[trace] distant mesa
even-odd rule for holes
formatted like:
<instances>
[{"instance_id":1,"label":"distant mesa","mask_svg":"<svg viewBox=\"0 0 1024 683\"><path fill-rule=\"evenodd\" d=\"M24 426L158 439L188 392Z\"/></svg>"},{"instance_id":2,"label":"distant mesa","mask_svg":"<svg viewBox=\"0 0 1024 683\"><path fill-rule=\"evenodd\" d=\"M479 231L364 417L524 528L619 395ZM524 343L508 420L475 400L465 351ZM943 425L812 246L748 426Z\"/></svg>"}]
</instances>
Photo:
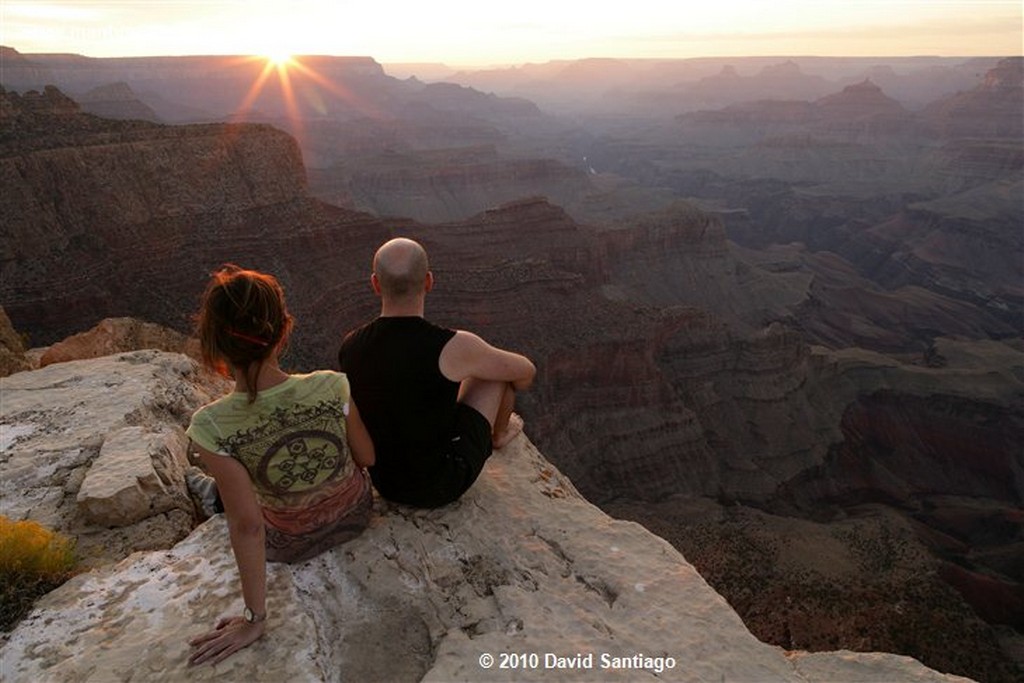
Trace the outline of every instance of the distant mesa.
<instances>
[{"instance_id":1,"label":"distant mesa","mask_svg":"<svg viewBox=\"0 0 1024 683\"><path fill-rule=\"evenodd\" d=\"M113 119L143 120L157 122L161 120L153 109L140 100L128 84L123 81L95 88L78 97L83 111L106 118Z\"/></svg>"},{"instance_id":2,"label":"distant mesa","mask_svg":"<svg viewBox=\"0 0 1024 683\"><path fill-rule=\"evenodd\" d=\"M790 60L779 64L765 66L754 76L740 76L733 65L725 65L717 75L704 78L685 90L687 96L704 106L724 106L744 101L753 101L767 99L794 100L812 100L826 94L833 85L821 76L805 74L798 64Z\"/></svg>"},{"instance_id":3,"label":"distant mesa","mask_svg":"<svg viewBox=\"0 0 1024 683\"><path fill-rule=\"evenodd\" d=\"M839 93L824 97L818 100L817 104L824 107L833 106L860 106L887 107L902 112L906 111L900 103L884 94L881 88L869 79L865 80L857 84L847 86Z\"/></svg>"},{"instance_id":4,"label":"distant mesa","mask_svg":"<svg viewBox=\"0 0 1024 683\"><path fill-rule=\"evenodd\" d=\"M14 65L24 65L30 63L28 59L17 50L15 48L0 45L0 59L2 59L5 68Z\"/></svg>"},{"instance_id":5,"label":"distant mesa","mask_svg":"<svg viewBox=\"0 0 1024 683\"><path fill-rule=\"evenodd\" d=\"M841 92L818 99L815 105L827 127L831 131L842 131L853 134L899 136L913 136L919 128L911 113L898 102L884 94L882 89L869 80L845 87Z\"/></svg>"},{"instance_id":6,"label":"distant mesa","mask_svg":"<svg viewBox=\"0 0 1024 683\"><path fill-rule=\"evenodd\" d=\"M756 136L761 135L791 133L796 130L764 128L773 124L798 125L803 134L822 133L857 138L861 136L913 136L921 133L922 127L912 114L901 103L885 94L880 87L869 79L847 86L839 92L829 94L811 101L785 98L780 96L734 104L718 110L704 110L679 115L679 122L718 126L746 127ZM781 65L773 73L782 75L795 73L789 65ZM735 138L738 142L749 142L751 137L742 135Z\"/></svg>"},{"instance_id":7,"label":"distant mesa","mask_svg":"<svg viewBox=\"0 0 1024 683\"><path fill-rule=\"evenodd\" d=\"M631 77L635 71L626 60L607 58L590 58L569 62L560 74L560 79L571 82L590 85L603 82L608 83L620 82Z\"/></svg>"}]
</instances>

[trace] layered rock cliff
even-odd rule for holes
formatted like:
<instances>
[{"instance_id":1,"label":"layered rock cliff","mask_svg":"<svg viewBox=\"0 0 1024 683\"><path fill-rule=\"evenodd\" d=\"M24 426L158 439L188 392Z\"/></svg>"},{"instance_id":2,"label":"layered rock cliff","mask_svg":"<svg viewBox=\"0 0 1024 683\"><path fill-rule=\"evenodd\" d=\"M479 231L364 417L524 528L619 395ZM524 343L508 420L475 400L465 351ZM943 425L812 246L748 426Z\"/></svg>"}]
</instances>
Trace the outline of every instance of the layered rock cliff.
<instances>
[{"instance_id":1,"label":"layered rock cliff","mask_svg":"<svg viewBox=\"0 0 1024 683\"><path fill-rule=\"evenodd\" d=\"M743 101L718 109L708 109L682 114L677 119L684 125L698 126L705 133L719 132L718 139L740 143L745 140L797 131L852 140L884 137L892 143L903 144L925 134L947 140L962 138L1002 138L1019 139L1024 133L1021 117L1024 62L1020 56L1001 60L986 72L982 82L970 89L940 98L918 112L911 113L869 79L845 87L839 92L817 97L793 97L783 88L763 94L747 91ZM737 76L724 73L714 79L724 84L735 81Z\"/></svg>"},{"instance_id":2,"label":"layered rock cliff","mask_svg":"<svg viewBox=\"0 0 1024 683\"><path fill-rule=\"evenodd\" d=\"M176 544L154 535L170 526L161 511L168 491L182 496L181 480L167 476L167 464L184 460L184 443L178 439L187 410L212 390L188 357L146 350L52 366L3 379L2 503L8 513L54 523L84 540L127 521L95 518L96 510L111 512L127 500L150 501L151 536L134 544L154 548L84 572L47 596L0 644L0 667L5 681L211 680L385 680L392 681L615 680L643 678L680 681L859 681L863 680L966 681L930 670L910 658L881 654L787 652L755 640L734 612L672 547L638 525L612 519L584 500L569 481L522 436L491 457L479 481L458 503L427 512L378 502L371 526L359 538L297 566L269 566L269 631L259 642L216 667L186 668L187 638L240 609L239 587L224 520L216 515ZM25 505L27 496L8 482L33 477L64 510L54 516L41 504ZM94 470L117 471L122 489L90 508ZM125 555L132 549L81 543L81 551L93 565ZM164 475L152 478L130 463L149 463ZM167 447L157 453L146 446L154 440Z\"/></svg>"},{"instance_id":3,"label":"layered rock cliff","mask_svg":"<svg viewBox=\"0 0 1024 683\"><path fill-rule=\"evenodd\" d=\"M677 119L685 134L706 137L715 143L730 146L757 143L771 150L807 144L825 146L837 142L869 142L885 139L891 144L901 138L901 144L923 134L922 124L898 102L885 94L882 89L868 79L860 83L847 86L838 92L808 101L785 99L781 93L770 95L771 99L753 99L716 110L703 110L680 115Z\"/></svg>"},{"instance_id":4,"label":"layered rock cliff","mask_svg":"<svg viewBox=\"0 0 1024 683\"><path fill-rule=\"evenodd\" d=\"M747 480L725 478L718 498L677 496L645 504L622 500L607 502L605 510L643 523L680 548L740 613L758 637L783 646L815 649L839 642L912 654L943 670L967 672L983 681L1014 681L1021 671L1011 655L1019 645L1019 625L1024 603L1020 512L1024 491L1024 459L1019 444L1024 428L1024 354L1000 343L941 339L927 356L912 364L854 349L836 352L813 348L795 382L802 388L786 400L762 404L757 421L769 452L784 453L773 425L792 436L805 433L810 449L830 442L821 464L803 469L756 503L729 494L788 463L785 458L750 461ZM706 381L717 388L735 376L725 371ZM743 435L736 414L727 436ZM950 623L959 635L950 645ZM779 596L785 596L786 608L777 608Z\"/></svg>"},{"instance_id":5,"label":"layered rock cliff","mask_svg":"<svg viewBox=\"0 0 1024 683\"><path fill-rule=\"evenodd\" d=\"M500 158L493 146L427 152L412 150L375 155L352 155L325 171L311 172L311 192L321 197L343 197L343 204L384 216L410 216L426 223L462 219L498 205L524 197L544 194L553 198L580 201L591 189L584 173L549 159L508 160Z\"/></svg>"},{"instance_id":6,"label":"layered rock cliff","mask_svg":"<svg viewBox=\"0 0 1024 683\"><path fill-rule=\"evenodd\" d=\"M315 302L299 296L294 313L309 318L310 304L345 315L351 308L344 291L356 291L375 244L387 235L384 225L368 216L341 211L307 197L301 157L294 139L269 126L217 124L173 127L137 122L113 122L79 113L74 103L53 89L41 96L5 94L0 170L5 189L0 200L4 236L0 296L16 328L29 332L34 344L46 344L89 328L105 317L131 315L185 331L209 272L223 262L244 261L244 265L274 271L288 287L295 278L317 293ZM317 342L296 344L298 348L319 348L335 338L339 330L308 327L298 333L298 342L318 336ZM364 305L353 318L370 312ZM326 354L313 362L327 364Z\"/></svg>"},{"instance_id":7,"label":"layered rock cliff","mask_svg":"<svg viewBox=\"0 0 1024 683\"><path fill-rule=\"evenodd\" d=\"M801 108L790 102L756 102L682 117L674 140L666 134L665 145L675 145L646 165L634 162L647 183L669 183L683 195L703 198L705 204L728 208L723 213L729 237L754 251L772 247L776 266L814 275L807 297L796 312L801 328L815 341L834 346L856 345L887 352L925 348L937 334L1003 338L1019 337L1023 328L1018 284L1023 276L1020 244L1022 156L1020 121L1024 119L1020 58L1000 60L979 85L912 115L870 83L861 82ZM736 153L707 153L707 143L730 149ZM772 255L757 254L759 263L772 267Z\"/></svg>"},{"instance_id":8,"label":"layered rock cliff","mask_svg":"<svg viewBox=\"0 0 1024 683\"><path fill-rule=\"evenodd\" d=\"M888 220L851 236L849 240L837 247L869 277L889 289L910 285L928 289L968 303L999 321L1008 330L1000 335L1019 333L1024 327L1024 260L1024 234L1020 231L1021 206L1024 178L1018 170L1009 172L1004 178L959 193L909 205L904 211Z\"/></svg>"}]
</instances>

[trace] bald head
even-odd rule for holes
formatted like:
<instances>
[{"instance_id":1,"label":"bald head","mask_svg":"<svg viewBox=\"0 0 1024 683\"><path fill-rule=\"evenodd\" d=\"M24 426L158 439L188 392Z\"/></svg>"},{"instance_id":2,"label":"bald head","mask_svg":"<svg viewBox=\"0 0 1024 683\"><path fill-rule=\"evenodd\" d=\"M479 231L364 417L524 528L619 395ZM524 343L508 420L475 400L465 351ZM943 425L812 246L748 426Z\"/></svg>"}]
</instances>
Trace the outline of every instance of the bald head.
<instances>
[{"instance_id":1,"label":"bald head","mask_svg":"<svg viewBox=\"0 0 1024 683\"><path fill-rule=\"evenodd\" d=\"M413 240L405 238L396 238L385 243L376 252L373 262L373 269L383 297L387 299L403 299L413 297L424 292L429 268L427 254L423 247Z\"/></svg>"}]
</instances>

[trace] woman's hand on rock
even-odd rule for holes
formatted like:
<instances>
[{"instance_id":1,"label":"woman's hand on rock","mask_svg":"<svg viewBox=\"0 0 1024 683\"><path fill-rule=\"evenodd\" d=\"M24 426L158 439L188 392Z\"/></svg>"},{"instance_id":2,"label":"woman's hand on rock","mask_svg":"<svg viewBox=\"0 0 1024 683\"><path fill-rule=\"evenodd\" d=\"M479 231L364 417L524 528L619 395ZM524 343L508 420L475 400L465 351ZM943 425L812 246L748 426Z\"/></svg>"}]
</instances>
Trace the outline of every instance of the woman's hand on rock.
<instances>
[{"instance_id":1,"label":"woman's hand on rock","mask_svg":"<svg viewBox=\"0 0 1024 683\"><path fill-rule=\"evenodd\" d=\"M250 623L240 616L222 618L218 623L215 630L209 632L191 639L188 644L194 649L188 660L189 666L207 663L216 664L259 639L265 631L265 621Z\"/></svg>"}]
</instances>

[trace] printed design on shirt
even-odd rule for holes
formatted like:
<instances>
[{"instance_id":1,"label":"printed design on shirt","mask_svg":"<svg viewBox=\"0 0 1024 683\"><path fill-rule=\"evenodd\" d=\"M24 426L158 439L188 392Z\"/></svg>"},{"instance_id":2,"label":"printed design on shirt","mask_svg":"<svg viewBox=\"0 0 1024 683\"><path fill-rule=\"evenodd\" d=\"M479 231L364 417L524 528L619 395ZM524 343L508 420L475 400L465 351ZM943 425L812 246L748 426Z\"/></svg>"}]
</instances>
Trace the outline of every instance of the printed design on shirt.
<instances>
[{"instance_id":1,"label":"printed design on shirt","mask_svg":"<svg viewBox=\"0 0 1024 683\"><path fill-rule=\"evenodd\" d=\"M353 460L348 457L344 426L343 404L339 399L323 400L313 406L297 404L287 408L279 407L264 417L257 426L231 435L221 440L219 446L237 458L246 467L258 488L274 496L293 495L316 490L326 483L348 476L354 468Z\"/></svg>"},{"instance_id":2,"label":"printed design on shirt","mask_svg":"<svg viewBox=\"0 0 1024 683\"><path fill-rule=\"evenodd\" d=\"M336 435L324 431L304 430L286 435L270 446L260 464L258 476L270 491L278 495L317 487L325 481L333 479L341 463L341 455L344 451L344 447Z\"/></svg>"}]
</instances>

